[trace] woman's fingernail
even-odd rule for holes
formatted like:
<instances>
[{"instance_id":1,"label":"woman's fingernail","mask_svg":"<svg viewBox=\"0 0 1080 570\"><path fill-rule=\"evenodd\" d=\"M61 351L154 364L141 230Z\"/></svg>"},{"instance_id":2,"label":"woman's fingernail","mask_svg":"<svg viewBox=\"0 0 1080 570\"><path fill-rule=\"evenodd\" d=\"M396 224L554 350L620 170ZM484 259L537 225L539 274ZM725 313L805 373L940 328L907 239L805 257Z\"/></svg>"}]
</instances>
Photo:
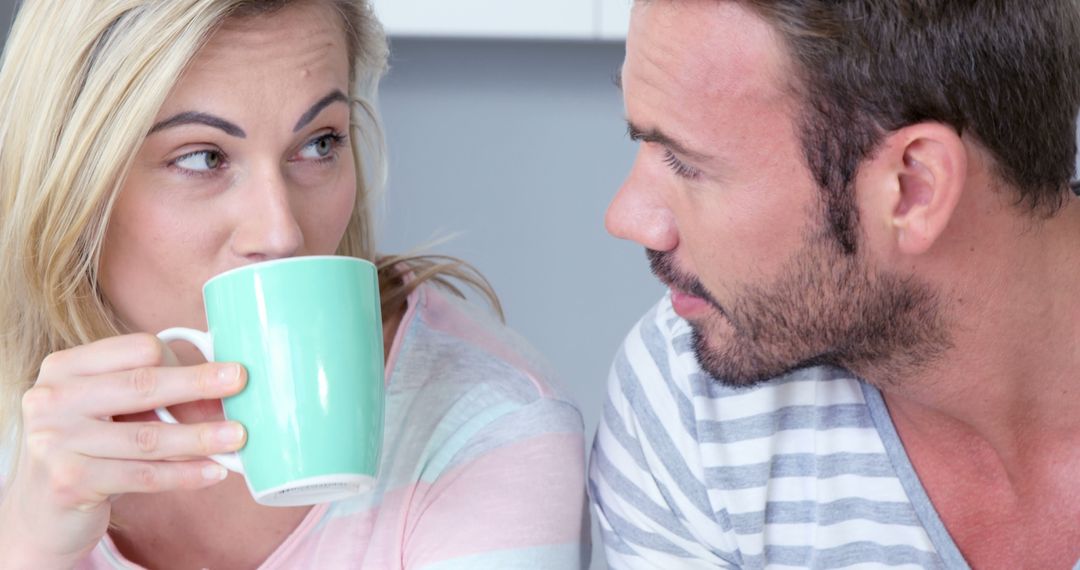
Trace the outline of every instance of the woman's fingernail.
<instances>
[{"instance_id":1,"label":"woman's fingernail","mask_svg":"<svg viewBox=\"0 0 1080 570\"><path fill-rule=\"evenodd\" d=\"M234 423L228 423L216 429L216 436L219 441L226 444L233 444L242 441L244 437L244 430L241 425Z\"/></svg>"},{"instance_id":2,"label":"woman's fingernail","mask_svg":"<svg viewBox=\"0 0 1080 570\"><path fill-rule=\"evenodd\" d=\"M218 382L223 386L229 387L234 385L238 382L239 376L239 366L236 364L227 364L220 367L218 371Z\"/></svg>"},{"instance_id":3,"label":"woman's fingernail","mask_svg":"<svg viewBox=\"0 0 1080 570\"><path fill-rule=\"evenodd\" d=\"M218 481L225 479L227 475L227 471L224 467L214 464L216 465L208 465L202 469L202 475L205 480Z\"/></svg>"}]
</instances>

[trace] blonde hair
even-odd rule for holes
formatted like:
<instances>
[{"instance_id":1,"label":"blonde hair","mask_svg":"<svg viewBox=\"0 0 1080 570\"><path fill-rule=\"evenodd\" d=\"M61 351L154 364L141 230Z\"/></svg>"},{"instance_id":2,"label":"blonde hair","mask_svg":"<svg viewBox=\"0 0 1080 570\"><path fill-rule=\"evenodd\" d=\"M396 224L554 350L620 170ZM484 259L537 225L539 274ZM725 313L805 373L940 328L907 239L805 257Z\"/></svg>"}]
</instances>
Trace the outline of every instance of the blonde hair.
<instances>
[{"instance_id":1,"label":"blonde hair","mask_svg":"<svg viewBox=\"0 0 1080 570\"><path fill-rule=\"evenodd\" d=\"M103 240L112 208L133 159L178 77L217 28L229 17L248 17L273 11L297 0L26 0L18 13L0 63L0 325L0 442L7 430L18 427L21 395L34 383L42 359L50 353L118 334L120 329L96 283ZM386 69L388 53L385 37L366 0L325 0L341 13L348 38L354 108L352 141L357 165L357 205L337 253L375 261L379 267L385 315L425 280L451 286L450 279L458 279L486 294L501 315L498 302L486 281L473 268L454 258L375 255L370 205L385 176L384 142L374 103L379 81Z\"/></svg>"}]
</instances>

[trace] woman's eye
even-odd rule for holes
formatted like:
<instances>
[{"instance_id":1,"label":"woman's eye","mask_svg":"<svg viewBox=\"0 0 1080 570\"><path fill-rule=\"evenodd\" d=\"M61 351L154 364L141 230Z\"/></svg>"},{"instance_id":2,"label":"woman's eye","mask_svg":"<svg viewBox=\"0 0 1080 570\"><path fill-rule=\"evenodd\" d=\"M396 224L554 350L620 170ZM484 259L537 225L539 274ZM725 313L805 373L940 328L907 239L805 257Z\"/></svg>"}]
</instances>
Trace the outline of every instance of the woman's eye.
<instances>
[{"instance_id":1,"label":"woman's eye","mask_svg":"<svg viewBox=\"0 0 1080 570\"><path fill-rule=\"evenodd\" d=\"M332 133L325 135L313 140L302 149L299 154L299 159L310 160L318 160L327 158L331 156L342 142L344 137Z\"/></svg>"},{"instance_id":2,"label":"woman's eye","mask_svg":"<svg viewBox=\"0 0 1080 570\"><path fill-rule=\"evenodd\" d=\"M174 166L186 170L196 172L208 172L220 168L224 160L222 153L215 151L206 150L188 154L174 161Z\"/></svg>"}]
</instances>

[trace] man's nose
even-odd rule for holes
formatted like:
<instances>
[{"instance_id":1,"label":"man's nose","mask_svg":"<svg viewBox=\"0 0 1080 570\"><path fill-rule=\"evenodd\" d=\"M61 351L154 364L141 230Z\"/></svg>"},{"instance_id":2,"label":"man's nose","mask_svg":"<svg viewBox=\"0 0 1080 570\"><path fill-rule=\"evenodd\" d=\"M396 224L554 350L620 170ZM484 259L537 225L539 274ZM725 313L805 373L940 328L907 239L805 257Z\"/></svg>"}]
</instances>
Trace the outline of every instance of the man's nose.
<instances>
[{"instance_id":1,"label":"man's nose","mask_svg":"<svg viewBox=\"0 0 1080 570\"><path fill-rule=\"evenodd\" d=\"M664 200L662 189L663 181L650 177L643 165L643 153L641 149L627 178L609 206L605 218L605 225L608 232L615 237L634 241L649 249L660 251L669 251L675 249L679 240L674 216Z\"/></svg>"}]
</instances>

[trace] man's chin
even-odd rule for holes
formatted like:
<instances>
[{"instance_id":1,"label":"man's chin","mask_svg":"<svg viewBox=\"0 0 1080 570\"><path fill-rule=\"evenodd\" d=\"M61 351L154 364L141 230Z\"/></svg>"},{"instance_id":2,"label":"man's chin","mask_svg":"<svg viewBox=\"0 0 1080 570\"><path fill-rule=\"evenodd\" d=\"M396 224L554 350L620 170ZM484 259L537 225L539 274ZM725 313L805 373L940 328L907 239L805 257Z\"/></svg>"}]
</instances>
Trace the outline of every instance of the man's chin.
<instances>
[{"instance_id":1,"label":"man's chin","mask_svg":"<svg viewBox=\"0 0 1080 570\"><path fill-rule=\"evenodd\" d=\"M819 358L806 359L792 362L770 361L760 354L756 354L751 350L743 350L730 338L716 338L720 335L705 335L702 326L691 324L693 349L698 363L715 381L724 386L739 389L755 387L798 370L828 364Z\"/></svg>"}]
</instances>

